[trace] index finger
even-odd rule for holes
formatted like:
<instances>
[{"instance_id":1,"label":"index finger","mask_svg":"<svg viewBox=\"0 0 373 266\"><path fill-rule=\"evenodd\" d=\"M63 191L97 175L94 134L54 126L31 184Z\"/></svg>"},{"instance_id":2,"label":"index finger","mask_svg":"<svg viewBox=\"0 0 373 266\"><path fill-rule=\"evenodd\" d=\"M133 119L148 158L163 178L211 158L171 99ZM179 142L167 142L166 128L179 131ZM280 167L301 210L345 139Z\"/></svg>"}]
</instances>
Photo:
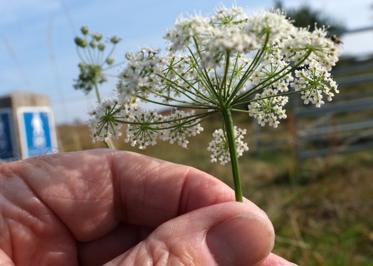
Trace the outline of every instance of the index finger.
<instances>
[{"instance_id":1,"label":"index finger","mask_svg":"<svg viewBox=\"0 0 373 266\"><path fill-rule=\"evenodd\" d=\"M194 168L175 164L130 152L120 152L105 150L95 150L91 151L68 153L31 159L14 163L11 167L12 171L22 178L47 207L65 224L78 241L87 241L95 239L114 229L120 222L151 227L155 227L168 220L179 215L201 207L234 200L234 193L228 186L215 178ZM261 212L253 203L246 203L252 206L252 212Z\"/></svg>"}]
</instances>

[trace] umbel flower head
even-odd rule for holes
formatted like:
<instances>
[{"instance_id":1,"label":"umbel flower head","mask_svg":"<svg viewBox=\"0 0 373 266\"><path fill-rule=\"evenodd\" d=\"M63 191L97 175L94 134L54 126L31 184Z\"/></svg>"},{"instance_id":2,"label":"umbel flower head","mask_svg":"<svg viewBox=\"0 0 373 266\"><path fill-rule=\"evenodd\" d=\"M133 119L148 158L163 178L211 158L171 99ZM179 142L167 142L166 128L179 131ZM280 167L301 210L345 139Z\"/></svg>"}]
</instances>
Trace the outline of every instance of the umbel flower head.
<instances>
[{"instance_id":1,"label":"umbel flower head","mask_svg":"<svg viewBox=\"0 0 373 266\"><path fill-rule=\"evenodd\" d=\"M224 127L213 132L213 141L208 145L212 161L224 164L231 161L235 184L239 178L237 157L242 155L248 148L244 140L246 130L235 127L232 115L237 112L247 113L248 121L251 116L262 126L268 125L276 128L282 119L286 118L286 104L291 94L299 94L305 104L312 104L318 107L331 100L338 91L336 83L331 78L330 71L338 59L338 45L328 38L325 28L318 28L312 32L305 28L298 28L280 11L266 11L250 15L243 8L219 8L212 16L206 17L197 15L178 19L175 25L163 36L167 42L166 50L144 48L126 55L126 63L118 78L117 92L118 98L114 108L98 106L91 126L94 137L117 137L118 124L127 124L127 142L142 149L160 140L174 143L186 148L190 138L202 132L203 128L201 123L212 114L220 114ZM166 114L143 110L138 106L134 107L134 98L137 103L151 103L172 110ZM108 112L103 110L109 110L116 113L109 119L104 119ZM86 46L90 43L85 40L77 42L78 46ZM99 82L102 78L96 73L95 79Z\"/></svg>"},{"instance_id":2,"label":"umbel flower head","mask_svg":"<svg viewBox=\"0 0 373 266\"><path fill-rule=\"evenodd\" d=\"M98 86L107 81L107 78L105 72L108 68L112 67L115 61L112 57L112 55L116 46L121 40L119 37L114 36L107 40L106 41L101 33L91 33L86 25L80 28L81 36L79 36L74 39L79 57L81 61L78 66L79 68L79 75L74 84L75 89L84 91L87 95L91 90L97 90ZM107 47L111 46L110 51L106 53Z\"/></svg>"}]
</instances>

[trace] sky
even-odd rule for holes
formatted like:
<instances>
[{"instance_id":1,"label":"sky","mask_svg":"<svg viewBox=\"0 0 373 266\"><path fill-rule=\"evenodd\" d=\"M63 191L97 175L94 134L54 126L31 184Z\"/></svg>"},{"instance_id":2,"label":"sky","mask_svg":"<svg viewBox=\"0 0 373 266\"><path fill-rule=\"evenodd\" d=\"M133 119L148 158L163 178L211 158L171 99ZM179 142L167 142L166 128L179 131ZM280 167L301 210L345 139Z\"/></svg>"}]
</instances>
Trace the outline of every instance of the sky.
<instances>
[{"instance_id":1,"label":"sky","mask_svg":"<svg viewBox=\"0 0 373 266\"><path fill-rule=\"evenodd\" d=\"M80 91L74 91L72 84L78 73L77 65L79 61L73 40L81 25L88 25L92 30L100 32L108 36L116 34L124 40L118 48L116 56L121 57L126 51L133 51L142 47L162 47L164 43L162 37L180 15L187 15L197 12L208 15L217 7L222 5L229 6L235 4L253 11L271 8L274 2L270 0L248 0L244 1L236 0L191 0L185 1L169 0L27 0L0 0L0 96L13 91L27 91L49 95L57 123L71 122L78 119L82 121L86 120L88 111L94 107L94 96L86 96ZM350 29L373 25L373 0L311 0L307 1L297 0L284 0L285 7L295 7L305 4L322 11L327 15L344 24ZM373 52L373 31L362 34L345 35L344 40L343 53L358 55ZM113 84L109 84L103 91L104 96L109 96L114 88Z\"/></svg>"}]
</instances>

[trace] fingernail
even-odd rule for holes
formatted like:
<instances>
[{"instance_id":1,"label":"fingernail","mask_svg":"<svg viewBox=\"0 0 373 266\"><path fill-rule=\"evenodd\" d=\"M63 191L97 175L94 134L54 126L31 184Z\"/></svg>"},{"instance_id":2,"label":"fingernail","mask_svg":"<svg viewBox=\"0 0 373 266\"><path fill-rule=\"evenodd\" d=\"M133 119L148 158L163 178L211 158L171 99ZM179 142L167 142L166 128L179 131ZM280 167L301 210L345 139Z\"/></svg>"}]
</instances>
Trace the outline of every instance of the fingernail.
<instances>
[{"instance_id":1,"label":"fingernail","mask_svg":"<svg viewBox=\"0 0 373 266\"><path fill-rule=\"evenodd\" d=\"M238 216L229 219L211 228L207 234L207 244L218 265L249 265L254 264L265 258L269 253L273 246L273 230L257 216Z\"/></svg>"}]
</instances>

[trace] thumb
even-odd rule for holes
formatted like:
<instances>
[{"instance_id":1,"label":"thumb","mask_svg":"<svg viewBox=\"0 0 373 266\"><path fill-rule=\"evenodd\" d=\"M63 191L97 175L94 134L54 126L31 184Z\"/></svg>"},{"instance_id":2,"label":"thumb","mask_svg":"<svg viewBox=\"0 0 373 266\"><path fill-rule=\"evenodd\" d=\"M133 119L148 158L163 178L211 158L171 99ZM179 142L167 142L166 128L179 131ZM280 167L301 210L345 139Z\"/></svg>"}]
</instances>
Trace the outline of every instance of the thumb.
<instances>
[{"instance_id":1,"label":"thumb","mask_svg":"<svg viewBox=\"0 0 373 266\"><path fill-rule=\"evenodd\" d=\"M0 265L3 266L13 266L15 265L11 260L5 253L5 252L0 249Z\"/></svg>"},{"instance_id":2,"label":"thumb","mask_svg":"<svg viewBox=\"0 0 373 266\"><path fill-rule=\"evenodd\" d=\"M170 220L159 227L143 241L134 247L105 265L108 266L131 265L186 265L190 266L199 265L246 266L254 265L267 257L273 247L274 237L273 227L265 214L257 207L251 203L245 203L229 202L214 205L199 209Z\"/></svg>"}]
</instances>

